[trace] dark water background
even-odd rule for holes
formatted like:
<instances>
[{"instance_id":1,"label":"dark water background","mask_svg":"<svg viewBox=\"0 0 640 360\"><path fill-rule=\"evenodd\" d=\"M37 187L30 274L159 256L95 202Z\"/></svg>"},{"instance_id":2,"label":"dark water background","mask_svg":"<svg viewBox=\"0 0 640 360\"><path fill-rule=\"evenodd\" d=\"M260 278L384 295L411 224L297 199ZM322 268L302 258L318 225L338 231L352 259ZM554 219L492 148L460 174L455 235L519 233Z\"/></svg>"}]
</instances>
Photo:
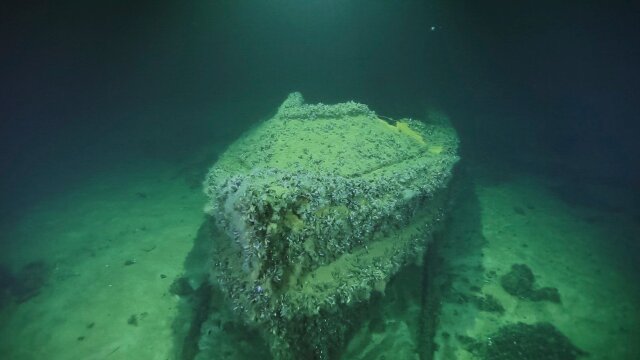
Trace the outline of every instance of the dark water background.
<instances>
[{"instance_id":1,"label":"dark water background","mask_svg":"<svg viewBox=\"0 0 640 360\"><path fill-rule=\"evenodd\" d=\"M137 1L38 1L4 2L0 7L0 70L2 205L5 215L41 197L68 189L89 176L131 163L142 166L149 157L180 162L202 147L231 142L253 123L268 116L290 91L301 91L310 102L332 103L351 99L367 104L381 115L422 117L428 105L447 111L462 136L464 158L494 165L497 172L514 170L555 175L569 183L596 181L632 189L640 184L639 108L640 14L632 1L334 1L196 1L177 2Z\"/></svg>"}]
</instances>

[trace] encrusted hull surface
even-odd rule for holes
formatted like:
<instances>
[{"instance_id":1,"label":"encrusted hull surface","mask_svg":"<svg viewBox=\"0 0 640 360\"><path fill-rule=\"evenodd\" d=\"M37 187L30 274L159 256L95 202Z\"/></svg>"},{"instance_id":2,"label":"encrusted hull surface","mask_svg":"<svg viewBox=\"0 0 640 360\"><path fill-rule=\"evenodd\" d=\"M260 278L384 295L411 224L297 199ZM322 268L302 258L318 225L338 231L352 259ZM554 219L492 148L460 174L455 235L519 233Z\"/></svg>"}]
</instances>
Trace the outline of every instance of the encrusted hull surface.
<instances>
[{"instance_id":1,"label":"encrusted hull surface","mask_svg":"<svg viewBox=\"0 0 640 360\"><path fill-rule=\"evenodd\" d=\"M404 265L420 260L432 235L445 215L448 185L457 157L458 137L442 114L433 114L427 122L404 119L396 121L383 120L364 105L351 102L333 105L306 105L300 93L292 93L283 104L274 117L260 124L229 147L211 169L204 184L209 199L206 210L214 219L220 231L214 242L214 278L226 293L238 314L263 332L277 358L285 359L306 358L330 359L339 352L351 327L357 322L359 311L375 291L383 292L389 279Z\"/></svg>"}]
</instances>

